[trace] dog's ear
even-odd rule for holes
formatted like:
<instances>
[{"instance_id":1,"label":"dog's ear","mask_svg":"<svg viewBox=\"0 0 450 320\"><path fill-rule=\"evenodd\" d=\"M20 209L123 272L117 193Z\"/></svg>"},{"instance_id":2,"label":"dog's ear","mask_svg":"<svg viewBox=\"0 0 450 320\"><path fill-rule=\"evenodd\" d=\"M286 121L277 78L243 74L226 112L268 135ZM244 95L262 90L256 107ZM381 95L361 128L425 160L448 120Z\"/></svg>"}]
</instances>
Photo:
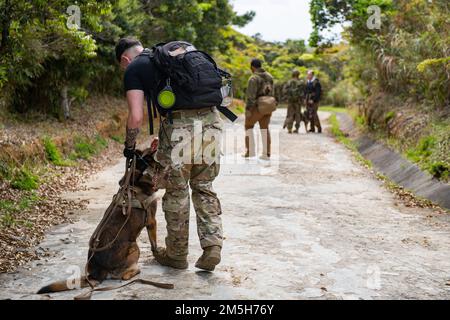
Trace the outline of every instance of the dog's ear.
<instances>
[{"instance_id":1,"label":"dog's ear","mask_svg":"<svg viewBox=\"0 0 450 320\"><path fill-rule=\"evenodd\" d=\"M157 151L159 143L159 139L158 138L154 138L154 139L151 144L150 151L151 153L155 153Z\"/></svg>"}]
</instances>

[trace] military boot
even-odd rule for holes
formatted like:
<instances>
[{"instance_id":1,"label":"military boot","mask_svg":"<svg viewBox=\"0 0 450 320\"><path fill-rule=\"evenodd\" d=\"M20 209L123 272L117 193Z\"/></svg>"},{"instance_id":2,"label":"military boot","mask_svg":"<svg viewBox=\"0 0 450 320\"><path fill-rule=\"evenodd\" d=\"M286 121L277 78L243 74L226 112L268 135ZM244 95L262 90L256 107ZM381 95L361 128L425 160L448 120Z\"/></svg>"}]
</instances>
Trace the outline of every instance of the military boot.
<instances>
[{"instance_id":1,"label":"military boot","mask_svg":"<svg viewBox=\"0 0 450 320\"><path fill-rule=\"evenodd\" d=\"M219 246L211 246L213 247L208 247L204 249L204 251L202 255L198 260L195 266L196 267L203 270L210 271L214 271L215 267L220 263L221 259L221 247Z\"/></svg>"},{"instance_id":2,"label":"military boot","mask_svg":"<svg viewBox=\"0 0 450 320\"><path fill-rule=\"evenodd\" d=\"M188 265L187 258L183 258L179 260L178 259L174 259L168 256L165 248L158 248L153 254L155 258L161 265L171 267L177 269L187 269Z\"/></svg>"}]
</instances>

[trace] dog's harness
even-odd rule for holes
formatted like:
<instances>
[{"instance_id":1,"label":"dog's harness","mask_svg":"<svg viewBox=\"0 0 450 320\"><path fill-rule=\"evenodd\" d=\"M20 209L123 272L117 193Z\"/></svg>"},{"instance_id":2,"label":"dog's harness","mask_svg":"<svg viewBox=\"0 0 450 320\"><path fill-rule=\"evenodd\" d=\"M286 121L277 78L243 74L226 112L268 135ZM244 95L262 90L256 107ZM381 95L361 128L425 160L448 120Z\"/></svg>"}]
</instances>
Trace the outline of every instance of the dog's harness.
<instances>
[{"instance_id":1,"label":"dog's harness","mask_svg":"<svg viewBox=\"0 0 450 320\"><path fill-rule=\"evenodd\" d=\"M95 285L90 281L88 271L88 266L95 253L101 252L110 249L116 241L127 224L130 218L132 212L132 208L137 208L144 209L146 213L145 221L147 220L149 207L157 198L153 195L141 201L133 196L136 190L134 185L136 170L136 154L132 160L128 159L126 162L125 179L116 195L114 195L112 202L106 211L101 221L94 232L89 242L89 249L91 252L85 267L86 280L90 287L89 291L74 298L76 300L89 300L93 292L100 291L107 291L114 290L128 286L135 283L140 283L166 289L174 289L174 284L159 283L141 279L135 279L121 286L113 287L95 288ZM100 248L100 238L105 228L113 213L121 205L123 213L126 218L113 240ZM151 241L152 251L156 251L155 245L156 241Z\"/></svg>"}]
</instances>

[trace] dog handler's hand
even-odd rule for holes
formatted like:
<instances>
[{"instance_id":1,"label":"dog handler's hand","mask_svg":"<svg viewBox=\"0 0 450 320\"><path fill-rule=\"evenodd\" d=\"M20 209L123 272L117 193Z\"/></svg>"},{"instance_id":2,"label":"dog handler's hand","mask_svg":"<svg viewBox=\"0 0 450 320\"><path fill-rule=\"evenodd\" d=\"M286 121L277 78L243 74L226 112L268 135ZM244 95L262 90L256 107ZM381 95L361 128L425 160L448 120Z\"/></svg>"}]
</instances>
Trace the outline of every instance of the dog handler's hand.
<instances>
[{"instance_id":1,"label":"dog handler's hand","mask_svg":"<svg viewBox=\"0 0 450 320\"><path fill-rule=\"evenodd\" d=\"M133 159L135 154L135 148L133 147L134 148L130 148L126 146L125 147L123 151L123 154L125 158L129 159Z\"/></svg>"},{"instance_id":2,"label":"dog handler's hand","mask_svg":"<svg viewBox=\"0 0 450 320\"><path fill-rule=\"evenodd\" d=\"M124 156L128 159L132 159L135 155L135 152L136 140L139 133L139 128L135 128L131 129L127 127L126 132L125 147L123 152Z\"/></svg>"}]
</instances>

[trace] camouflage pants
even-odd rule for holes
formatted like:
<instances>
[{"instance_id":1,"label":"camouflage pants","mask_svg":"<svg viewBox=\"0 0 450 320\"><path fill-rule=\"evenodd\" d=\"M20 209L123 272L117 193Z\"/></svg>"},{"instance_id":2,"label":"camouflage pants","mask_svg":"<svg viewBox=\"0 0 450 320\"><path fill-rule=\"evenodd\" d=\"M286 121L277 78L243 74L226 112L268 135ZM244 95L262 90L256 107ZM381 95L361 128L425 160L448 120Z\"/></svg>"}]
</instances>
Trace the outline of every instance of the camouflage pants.
<instances>
[{"instance_id":1,"label":"camouflage pants","mask_svg":"<svg viewBox=\"0 0 450 320\"><path fill-rule=\"evenodd\" d=\"M220 202L212 186L214 179L218 176L220 168L220 160L209 164L202 160L205 153L209 146L217 145L211 141L220 141L220 135L222 131L222 121L217 110L201 111L191 111L175 112L172 125L167 119L162 121L159 133L160 140L156 159L164 166L171 165L165 194L163 198L162 205L167 225L167 236L165 240L168 256L177 260L184 260L188 254L189 224L190 202L189 185L192 191L192 200L197 218L197 230L202 249L212 246L222 246L223 237L222 232L221 209ZM191 145L181 151L191 154L182 156L184 160L181 164L176 160L180 146ZM215 159L219 159L220 151L219 147L212 152ZM190 134L187 136L179 133L178 131ZM193 142L196 135L197 143Z\"/></svg>"},{"instance_id":2,"label":"camouflage pants","mask_svg":"<svg viewBox=\"0 0 450 320\"><path fill-rule=\"evenodd\" d=\"M287 114L285 122L285 126L287 127L289 131L293 128L295 121L295 127L297 130L301 127L300 126L301 121L304 121L303 116L301 112L301 104L299 103L289 103L288 106Z\"/></svg>"}]
</instances>

